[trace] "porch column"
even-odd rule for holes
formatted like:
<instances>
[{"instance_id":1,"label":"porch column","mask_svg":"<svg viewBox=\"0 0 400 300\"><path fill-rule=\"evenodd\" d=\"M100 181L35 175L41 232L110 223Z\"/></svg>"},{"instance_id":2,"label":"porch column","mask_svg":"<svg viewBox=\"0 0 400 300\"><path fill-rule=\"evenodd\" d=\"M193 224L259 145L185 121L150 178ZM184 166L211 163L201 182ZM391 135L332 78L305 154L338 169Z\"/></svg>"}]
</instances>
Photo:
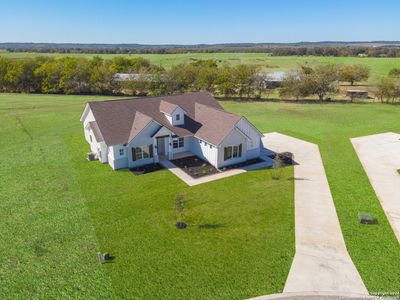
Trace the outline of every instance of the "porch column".
<instances>
[{"instance_id":1,"label":"porch column","mask_svg":"<svg viewBox=\"0 0 400 300\"><path fill-rule=\"evenodd\" d=\"M172 140L171 133L168 137L168 159L171 160L173 159L172 146Z\"/></svg>"},{"instance_id":2,"label":"porch column","mask_svg":"<svg viewBox=\"0 0 400 300\"><path fill-rule=\"evenodd\" d=\"M159 158L157 149L158 147L157 142L157 138L155 137L153 137L153 152L154 162L157 163L159 162Z\"/></svg>"}]
</instances>

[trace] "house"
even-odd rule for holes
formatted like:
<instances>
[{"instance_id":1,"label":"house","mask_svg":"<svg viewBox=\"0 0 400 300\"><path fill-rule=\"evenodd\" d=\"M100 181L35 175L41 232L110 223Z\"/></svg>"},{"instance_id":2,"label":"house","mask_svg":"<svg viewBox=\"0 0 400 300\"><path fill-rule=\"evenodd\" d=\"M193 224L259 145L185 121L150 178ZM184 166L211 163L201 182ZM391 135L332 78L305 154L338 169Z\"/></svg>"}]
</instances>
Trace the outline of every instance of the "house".
<instances>
[{"instance_id":1,"label":"house","mask_svg":"<svg viewBox=\"0 0 400 300\"><path fill-rule=\"evenodd\" d=\"M90 146L91 152L103 163L107 163L114 169L132 168L165 160L172 160L182 152L189 152L207 161L217 168L221 168L256 158L260 156L261 140L262 134L244 117L224 111L218 102L208 92L186 94L158 97L151 97L122 100L88 102L80 119L83 124L85 137Z\"/></svg>"},{"instance_id":2,"label":"house","mask_svg":"<svg viewBox=\"0 0 400 300\"><path fill-rule=\"evenodd\" d=\"M113 80L119 82L130 81L137 80L142 79L140 80L145 80L147 81L151 79L152 75L150 74L131 73L115 73L113 77Z\"/></svg>"}]
</instances>

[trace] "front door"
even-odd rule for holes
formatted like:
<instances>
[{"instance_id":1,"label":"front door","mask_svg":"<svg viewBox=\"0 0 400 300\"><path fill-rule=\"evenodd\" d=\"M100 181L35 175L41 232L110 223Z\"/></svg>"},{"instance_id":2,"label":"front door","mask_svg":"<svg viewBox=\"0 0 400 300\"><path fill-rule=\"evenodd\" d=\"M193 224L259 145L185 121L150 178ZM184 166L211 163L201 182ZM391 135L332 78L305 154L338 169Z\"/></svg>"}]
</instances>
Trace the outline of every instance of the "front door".
<instances>
[{"instance_id":1,"label":"front door","mask_svg":"<svg viewBox=\"0 0 400 300\"><path fill-rule=\"evenodd\" d=\"M165 138L157 138L157 151L158 155L165 155Z\"/></svg>"}]
</instances>

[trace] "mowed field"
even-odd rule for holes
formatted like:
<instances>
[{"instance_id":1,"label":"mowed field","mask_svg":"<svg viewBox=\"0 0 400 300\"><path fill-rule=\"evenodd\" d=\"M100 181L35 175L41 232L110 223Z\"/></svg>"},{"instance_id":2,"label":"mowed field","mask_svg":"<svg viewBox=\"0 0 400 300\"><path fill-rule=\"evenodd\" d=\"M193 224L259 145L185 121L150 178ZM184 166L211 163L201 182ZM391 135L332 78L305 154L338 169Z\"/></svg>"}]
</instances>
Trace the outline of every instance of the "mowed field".
<instances>
[{"instance_id":1,"label":"mowed field","mask_svg":"<svg viewBox=\"0 0 400 300\"><path fill-rule=\"evenodd\" d=\"M280 180L273 180L274 170L268 169L255 171L190 188L166 169L137 177L130 171L114 171L106 164L86 161L88 148L79 119L86 101L103 97L2 94L0 98L0 149L3 154L0 158L0 232L1 240L0 291L1 299L240 299L282 291L294 254L294 194L293 167L283 169ZM184 230L175 229L176 218L174 204L177 193L183 193L185 200L185 220L190 226ZM115 258L111 263L100 265L97 256L98 251L109 251Z\"/></svg>"},{"instance_id":2,"label":"mowed field","mask_svg":"<svg viewBox=\"0 0 400 300\"><path fill-rule=\"evenodd\" d=\"M388 72L393 68L400 68L400 58L378 58L342 57L291 56L274 56L264 53L188 53L184 54L131 54L127 55L111 54L103 54L97 55L107 59L117 56L132 57L143 57L149 60L153 63L169 68L180 63L208 59L215 60L222 64L226 63L231 65L242 64L247 64L258 65L264 71L270 72L284 70L284 71L297 69L299 65L307 63L312 66L329 63L341 65L346 64L362 64L371 68L371 75L369 83L374 83L379 80L382 76L387 76ZM4 52L0 52L0 57L5 57L17 59L30 58L40 56L62 57L64 56L85 57L92 58L95 54L68 54L46 53L30 53L22 52L18 53Z\"/></svg>"},{"instance_id":3,"label":"mowed field","mask_svg":"<svg viewBox=\"0 0 400 300\"><path fill-rule=\"evenodd\" d=\"M107 99L105 97L5 94L0 94L0 149L3 154L0 158L0 191L1 237L0 294L3 299L35 298L92 299L124 299L129 298L152 299L240 299L282 291L294 255L293 168L285 168L280 180L273 180L274 169L260 170L189 188L167 170L135 177L130 171L114 171L107 165L86 161L85 155L88 150L79 118L86 101ZM263 132L278 131L318 144L320 149L348 250L369 291L398 291L400 284L400 246L349 140L353 137L389 131L400 132L400 106L373 104L301 104L221 101L226 110L244 115ZM174 199L177 193L184 193L186 201L186 219L190 227L182 231L175 229ZM378 224L369 226L359 224L357 217L358 211L368 211L377 218ZM110 264L100 265L97 260L97 251L108 251L116 257Z\"/></svg>"}]
</instances>

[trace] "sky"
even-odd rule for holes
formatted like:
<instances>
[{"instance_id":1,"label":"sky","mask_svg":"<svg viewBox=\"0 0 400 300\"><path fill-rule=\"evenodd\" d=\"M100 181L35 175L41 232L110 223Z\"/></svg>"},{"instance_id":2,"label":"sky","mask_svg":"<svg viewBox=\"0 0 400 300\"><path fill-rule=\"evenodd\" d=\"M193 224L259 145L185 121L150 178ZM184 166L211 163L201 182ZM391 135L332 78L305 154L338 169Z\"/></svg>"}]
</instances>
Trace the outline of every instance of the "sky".
<instances>
[{"instance_id":1,"label":"sky","mask_svg":"<svg viewBox=\"0 0 400 300\"><path fill-rule=\"evenodd\" d=\"M129 43L152 44L188 44L211 43L324 41L353 41L400 40L400 0L395 0L274 0L199 0L195 1L187 0L142 0L116 0L112 1L96 0L33 0L29 1L15 0L0 0L0 42L47 42L70 43Z\"/></svg>"}]
</instances>

